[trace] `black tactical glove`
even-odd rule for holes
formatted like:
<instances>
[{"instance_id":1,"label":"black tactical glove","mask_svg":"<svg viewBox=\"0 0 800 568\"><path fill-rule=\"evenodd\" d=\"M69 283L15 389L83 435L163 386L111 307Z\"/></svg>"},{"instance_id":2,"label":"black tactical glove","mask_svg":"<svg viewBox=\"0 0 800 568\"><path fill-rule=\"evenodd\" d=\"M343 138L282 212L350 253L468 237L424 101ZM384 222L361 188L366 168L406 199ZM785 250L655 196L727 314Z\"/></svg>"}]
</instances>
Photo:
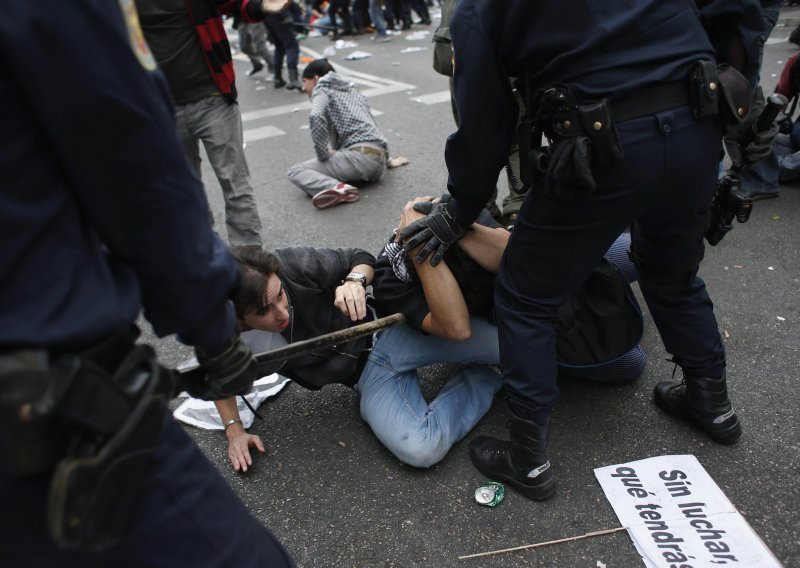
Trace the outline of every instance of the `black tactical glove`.
<instances>
[{"instance_id":1,"label":"black tactical glove","mask_svg":"<svg viewBox=\"0 0 800 568\"><path fill-rule=\"evenodd\" d=\"M196 383L186 389L192 397L208 400L219 400L233 396L246 394L252 387L253 382L259 378L258 366L249 347L242 341L237 331L227 348L220 353L211 355L196 347L195 352L199 363L205 372L205 378L203 383Z\"/></svg>"},{"instance_id":2,"label":"black tactical glove","mask_svg":"<svg viewBox=\"0 0 800 568\"><path fill-rule=\"evenodd\" d=\"M408 225L400 232L400 236L404 243L403 249L406 254L420 245L425 244L415 258L417 263L421 263L433 252L430 261L431 267L439 264L450 245L464 236L466 229L459 225L451 211L454 200L448 200L433 204L426 202L414 203L414 209L419 212L427 213L427 217L418 220Z\"/></svg>"},{"instance_id":3,"label":"black tactical glove","mask_svg":"<svg viewBox=\"0 0 800 568\"><path fill-rule=\"evenodd\" d=\"M767 129L760 132L754 132L754 126L766 106L766 102L761 87L757 87L752 91L751 100L751 110L747 119L740 124L727 126L724 141L726 149L735 168L740 168L745 165L751 165L766 157L772 152L773 142L779 130L777 122L773 121ZM741 146L743 141L746 145L743 152Z\"/></svg>"},{"instance_id":4,"label":"black tactical glove","mask_svg":"<svg viewBox=\"0 0 800 568\"><path fill-rule=\"evenodd\" d=\"M501 227L501 225L496 221L491 213L485 208L483 208L474 222L476 224L491 228ZM426 201L423 201L414 203L413 208L416 211L428 215L430 214L432 208L435 204L434 202ZM453 198L449 193L443 195L438 202L445 203Z\"/></svg>"},{"instance_id":5,"label":"black tactical glove","mask_svg":"<svg viewBox=\"0 0 800 568\"><path fill-rule=\"evenodd\" d=\"M587 136L577 136L558 141L552 150L543 188L544 193L550 195L562 195L575 198L582 198L590 196L597 187L591 171L592 154L591 141Z\"/></svg>"},{"instance_id":6,"label":"black tactical glove","mask_svg":"<svg viewBox=\"0 0 800 568\"><path fill-rule=\"evenodd\" d=\"M413 204L413 209L418 212L426 215L430 215L432 209L434 205L435 205L433 201L421 201Z\"/></svg>"}]
</instances>

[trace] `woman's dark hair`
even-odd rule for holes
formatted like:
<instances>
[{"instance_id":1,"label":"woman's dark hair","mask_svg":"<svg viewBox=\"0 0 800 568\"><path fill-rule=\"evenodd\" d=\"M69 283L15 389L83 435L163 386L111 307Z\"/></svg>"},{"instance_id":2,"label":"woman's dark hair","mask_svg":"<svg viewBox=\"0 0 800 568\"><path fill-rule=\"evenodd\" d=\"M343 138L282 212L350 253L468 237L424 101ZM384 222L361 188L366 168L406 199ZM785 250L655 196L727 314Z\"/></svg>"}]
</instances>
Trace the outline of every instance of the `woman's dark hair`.
<instances>
[{"instance_id":1,"label":"woman's dark hair","mask_svg":"<svg viewBox=\"0 0 800 568\"><path fill-rule=\"evenodd\" d=\"M253 245L232 247L231 254L239 265L241 276L240 288L233 301L237 318L242 321L245 313L251 308L258 308L262 306L268 278L273 274L278 274L281 267L279 259L273 254Z\"/></svg>"},{"instance_id":2,"label":"woman's dark hair","mask_svg":"<svg viewBox=\"0 0 800 568\"><path fill-rule=\"evenodd\" d=\"M494 305L493 296L494 291L495 275L482 267L458 246L451 246L445 253L444 259L458 284L464 297L469 313L482 316L491 320Z\"/></svg>"}]
</instances>

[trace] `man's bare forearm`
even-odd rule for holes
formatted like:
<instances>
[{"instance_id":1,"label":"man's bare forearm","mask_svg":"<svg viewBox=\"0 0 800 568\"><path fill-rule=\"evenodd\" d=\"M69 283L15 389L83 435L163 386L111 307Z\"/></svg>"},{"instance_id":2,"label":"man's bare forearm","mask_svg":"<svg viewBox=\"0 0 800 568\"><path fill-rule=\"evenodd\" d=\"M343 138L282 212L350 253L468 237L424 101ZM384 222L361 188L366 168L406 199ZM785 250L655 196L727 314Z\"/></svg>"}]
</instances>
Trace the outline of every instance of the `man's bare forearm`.
<instances>
[{"instance_id":1,"label":"man's bare forearm","mask_svg":"<svg viewBox=\"0 0 800 568\"><path fill-rule=\"evenodd\" d=\"M473 224L471 228L463 238L458 241L458 245L476 262L487 271L494 273L498 272L503 253L508 243L510 234L505 228L492 228L477 224Z\"/></svg>"}]
</instances>

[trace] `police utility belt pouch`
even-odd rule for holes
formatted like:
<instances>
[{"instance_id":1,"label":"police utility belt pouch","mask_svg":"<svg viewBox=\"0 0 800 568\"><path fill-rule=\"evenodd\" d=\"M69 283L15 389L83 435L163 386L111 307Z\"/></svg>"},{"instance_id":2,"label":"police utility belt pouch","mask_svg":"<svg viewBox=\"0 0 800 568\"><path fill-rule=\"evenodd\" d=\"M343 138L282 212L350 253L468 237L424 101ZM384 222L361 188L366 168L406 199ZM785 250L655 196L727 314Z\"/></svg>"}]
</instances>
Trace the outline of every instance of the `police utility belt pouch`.
<instances>
[{"instance_id":1,"label":"police utility belt pouch","mask_svg":"<svg viewBox=\"0 0 800 568\"><path fill-rule=\"evenodd\" d=\"M77 425L71 434L65 457L59 462L52 477L48 510L48 525L54 541L63 548L81 550L102 550L116 543L126 531L132 518L154 453L160 442L165 421L167 405L173 389L171 374L158 365L154 351L148 345L139 345L132 348L112 374L86 363L76 382L83 385L74 394L82 398L102 397L94 407L114 407L114 411L96 411L88 416L100 416L93 424L80 424L74 420L75 409L88 410L87 403L74 402L62 405L61 412L72 423Z\"/></svg>"},{"instance_id":2,"label":"police utility belt pouch","mask_svg":"<svg viewBox=\"0 0 800 568\"><path fill-rule=\"evenodd\" d=\"M537 118L543 131L552 142L548 161L542 161L541 151L531 153L532 168L540 171L546 163L546 170L543 192L547 194L575 197L586 197L592 194L596 186L591 167L599 162L618 160L623 157L623 151L607 98L597 102L583 103L572 89L564 85L559 85L546 90L541 96Z\"/></svg>"},{"instance_id":3,"label":"police utility belt pouch","mask_svg":"<svg viewBox=\"0 0 800 568\"><path fill-rule=\"evenodd\" d=\"M568 85L555 85L541 92L538 102L537 124L551 142L551 149L532 148L528 154L528 166L534 171L545 174L544 193L579 197L591 195L595 186L591 166L624 158L624 154L615 125L674 108L690 105L696 118L712 117L722 112L732 120L743 121L749 112L749 85L742 75L728 66L717 66L711 62L699 61L690 70L688 82L684 80L644 88L622 99L583 102Z\"/></svg>"},{"instance_id":4,"label":"police utility belt pouch","mask_svg":"<svg viewBox=\"0 0 800 568\"><path fill-rule=\"evenodd\" d=\"M436 72L440 74L452 77L454 73L453 60L453 54L449 24L456 6L457 0L444 0L442 5L441 20L440 24L434 32L433 39L434 44L433 63L433 67Z\"/></svg>"},{"instance_id":5,"label":"police utility belt pouch","mask_svg":"<svg viewBox=\"0 0 800 568\"><path fill-rule=\"evenodd\" d=\"M43 394L53 375L69 377L70 368L51 368L47 351L42 349L26 349L0 354L0 467L3 474L10 476L25 476L43 473L51 470L62 456L65 443L62 427L50 417L34 415L31 407Z\"/></svg>"},{"instance_id":6,"label":"police utility belt pouch","mask_svg":"<svg viewBox=\"0 0 800 568\"><path fill-rule=\"evenodd\" d=\"M737 70L729 65L724 64L717 67L719 87L722 96L720 100L720 111L723 122L727 125L737 125L743 123L749 116L751 108L751 87L748 80Z\"/></svg>"},{"instance_id":7,"label":"police utility belt pouch","mask_svg":"<svg viewBox=\"0 0 800 568\"><path fill-rule=\"evenodd\" d=\"M692 67L689 74L689 95L694 117L698 119L720 115L725 124L739 124L748 118L750 110L751 90L748 80L734 68L726 64L718 65L714 62L701 60L696 62Z\"/></svg>"},{"instance_id":8,"label":"police utility belt pouch","mask_svg":"<svg viewBox=\"0 0 800 568\"><path fill-rule=\"evenodd\" d=\"M153 350L147 346L133 346L139 331L131 326L80 352L55 352L42 349L24 350L0 354L0 456L4 474L18 476L52 473L47 518L48 528L56 544L65 549L98 550L114 544L126 530L154 451L160 441L168 402L173 390L172 376L157 364Z\"/></svg>"},{"instance_id":9,"label":"police utility belt pouch","mask_svg":"<svg viewBox=\"0 0 800 568\"><path fill-rule=\"evenodd\" d=\"M435 30L433 38L434 45L433 58L433 69L439 74L452 77L454 73L453 60L453 55L449 27L442 25Z\"/></svg>"},{"instance_id":10,"label":"police utility belt pouch","mask_svg":"<svg viewBox=\"0 0 800 568\"><path fill-rule=\"evenodd\" d=\"M718 115L719 109L719 83L717 73L717 67L715 63L710 61L697 61L690 70L689 81L689 92L691 100L694 117L697 119L709 117Z\"/></svg>"}]
</instances>

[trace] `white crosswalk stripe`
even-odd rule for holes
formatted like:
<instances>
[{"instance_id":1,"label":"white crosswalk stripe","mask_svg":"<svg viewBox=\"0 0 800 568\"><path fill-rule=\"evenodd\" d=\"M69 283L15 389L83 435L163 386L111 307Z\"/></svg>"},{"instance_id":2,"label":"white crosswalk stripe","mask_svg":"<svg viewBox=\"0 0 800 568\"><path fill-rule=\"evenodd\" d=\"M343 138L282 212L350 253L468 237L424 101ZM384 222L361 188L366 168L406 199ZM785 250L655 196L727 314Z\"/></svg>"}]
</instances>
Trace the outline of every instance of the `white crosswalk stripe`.
<instances>
[{"instance_id":1,"label":"white crosswalk stripe","mask_svg":"<svg viewBox=\"0 0 800 568\"><path fill-rule=\"evenodd\" d=\"M788 41L788 36L784 37L771 37L767 39L766 44L768 45L772 45L780 43L783 43Z\"/></svg>"},{"instance_id":2,"label":"white crosswalk stripe","mask_svg":"<svg viewBox=\"0 0 800 568\"><path fill-rule=\"evenodd\" d=\"M279 136L286 134L285 131L273 126L265 126L257 128L245 130L243 133L244 141L245 143L252 142L272 137Z\"/></svg>"},{"instance_id":3,"label":"white crosswalk stripe","mask_svg":"<svg viewBox=\"0 0 800 568\"><path fill-rule=\"evenodd\" d=\"M449 90L447 90L410 98L412 101L421 103L427 105L431 105L450 101L451 95Z\"/></svg>"}]
</instances>

